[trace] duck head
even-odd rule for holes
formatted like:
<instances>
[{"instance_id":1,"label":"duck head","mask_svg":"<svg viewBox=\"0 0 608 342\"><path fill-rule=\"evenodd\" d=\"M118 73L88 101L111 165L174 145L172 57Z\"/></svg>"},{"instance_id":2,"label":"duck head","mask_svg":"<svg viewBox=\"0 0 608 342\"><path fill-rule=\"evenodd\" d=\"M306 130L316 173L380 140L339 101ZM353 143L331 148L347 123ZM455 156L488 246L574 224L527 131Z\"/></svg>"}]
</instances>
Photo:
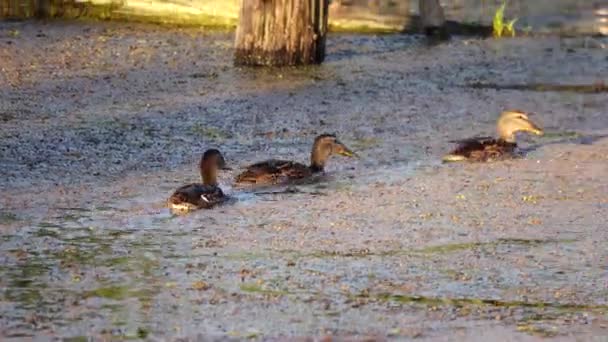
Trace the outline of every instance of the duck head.
<instances>
[{"instance_id":1,"label":"duck head","mask_svg":"<svg viewBox=\"0 0 608 342\"><path fill-rule=\"evenodd\" d=\"M508 110L501 113L497 123L497 130L500 138L508 142L515 142L515 133L520 132L528 132L537 135L543 135L543 130L530 120L525 112L517 110Z\"/></svg>"},{"instance_id":2,"label":"duck head","mask_svg":"<svg viewBox=\"0 0 608 342\"><path fill-rule=\"evenodd\" d=\"M210 185L217 185L217 170L231 170L227 166L224 158L220 151L216 149L209 149L205 151L201 159L199 166L203 184Z\"/></svg>"},{"instance_id":3,"label":"duck head","mask_svg":"<svg viewBox=\"0 0 608 342\"><path fill-rule=\"evenodd\" d=\"M327 161L331 155L335 154L348 157L353 157L358 158L358 155L347 147L337 139L335 135L331 134L322 134L317 136L314 142L311 154L311 168L317 171L322 171Z\"/></svg>"}]
</instances>

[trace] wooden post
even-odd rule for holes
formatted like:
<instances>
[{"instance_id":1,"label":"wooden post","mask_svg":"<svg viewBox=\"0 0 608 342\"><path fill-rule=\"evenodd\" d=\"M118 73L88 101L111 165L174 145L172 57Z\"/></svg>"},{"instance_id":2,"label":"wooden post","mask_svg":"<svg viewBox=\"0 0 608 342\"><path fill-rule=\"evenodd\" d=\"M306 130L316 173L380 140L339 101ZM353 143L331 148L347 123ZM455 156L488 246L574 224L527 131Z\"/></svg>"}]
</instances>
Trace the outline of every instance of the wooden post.
<instances>
[{"instance_id":1,"label":"wooden post","mask_svg":"<svg viewBox=\"0 0 608 342\"><path fill-rule=\"evenodd\" d=\"M319 64L324 60L328 17L328 0L241 0L241 6L239 22L236 32L235 45L235 65L241 65L283 66L290 65Z\"/></svg>"},{"instance_id":2,"label":"wooden post","mask_svg":"<svg viewBox=\"0 0 608 342\"><path fill-rule=\"evenodd\" d=\"M443 10L438 0L419 0L419 10L421 18L422 25L427 35L437 36L441 38L447 38L448 35L445 26L445 18Z\"/></svg>"},{"instance_id":3,"label":"wooden post","mask_svg":"<svg viewBox=\"0 0 608 342\"><path fill-rule=\"evenodd\" d=\"M47 18L51 17L51 0L37 0L36 17L40 19Z\"/></svg>"},{"instance_id":4,"label":"wooden post","mask_svg":"<svg viewBox=\"0 0 608 342\"><path fill-rule=\"evenodd\" d=\"M440 5L438 0L419 0L419 9L423 27L440 27L444 25L445 21L443 10Z\"/></svg>"}]
</instances>

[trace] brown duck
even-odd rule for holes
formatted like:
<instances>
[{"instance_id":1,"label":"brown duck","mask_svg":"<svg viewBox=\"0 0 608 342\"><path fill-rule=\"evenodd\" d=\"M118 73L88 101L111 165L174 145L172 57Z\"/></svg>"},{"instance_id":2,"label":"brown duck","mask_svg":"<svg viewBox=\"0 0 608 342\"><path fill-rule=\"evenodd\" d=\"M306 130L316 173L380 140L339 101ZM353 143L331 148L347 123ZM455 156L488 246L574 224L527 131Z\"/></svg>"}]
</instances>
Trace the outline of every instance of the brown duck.
<instances>
[{"instance_id":1,"label":"brown duck","mask_svg":"<svg viewBox=\"0 0 608 342\"><path fill-rule=\"evenodd\" d=\"M327 161L331 155L337 154L348 157L357 157L356 153L353 152L338 140L335 135L329 134L323 134L316 137L312 148L310 165L305 165L297 162L284 160L271 159L248 166L245 171L238 175L235 180L236 185L272 185L301 180L311 177L315 174L323 172Z\"/></svg>"},{"instance_id":2,"label":"brown duck","mask_svg":"<svg viewBox=\"0 0 608 342\"><path fill-rule=\"evenodd\" d=\"M501 113L497 123L498 138L486 137L479 137L466 139L452 142L459 144L453 151L442 158L444 162L470 161L475 162L486 162L513 157L517 145L515 141L515 133L520 132L527 132L539 135L543 135L543 130L530 120L525 112L517 110L509 110Z\"/></svg>"},{"instance_id":3,"label":"brown duck","mask_svg":"<svg viewBox=\"0 0 608 342\"><path fill-rule=\"evenodd\" d=\"M168 205L172 210L179 211L187 211L197 209L208 209L227 200L227 197L218 185L217 178L218 169L227 169L225 161L221 153L216 149L209 149L203 155L199 164L202 183L196 183L185 185L179 188L172 194L168 200Z\"/></svg>"}]
</instances>

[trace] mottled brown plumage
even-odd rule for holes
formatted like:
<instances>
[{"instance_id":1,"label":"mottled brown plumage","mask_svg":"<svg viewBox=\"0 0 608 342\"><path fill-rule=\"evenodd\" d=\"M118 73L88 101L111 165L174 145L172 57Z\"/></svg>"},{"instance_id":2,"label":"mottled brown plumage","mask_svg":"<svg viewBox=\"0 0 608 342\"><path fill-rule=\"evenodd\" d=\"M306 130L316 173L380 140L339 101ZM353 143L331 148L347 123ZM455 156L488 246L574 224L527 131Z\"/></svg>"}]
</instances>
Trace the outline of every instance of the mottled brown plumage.
<instances>
[{"instance_id":1,"label":"mottled brown plumage","mask_svg":"<svg viewBox=\"0 0 608 342\"><path fill-rule=\"evenodd\" d=\"M199 165L202 181L204 183L194 183L182 186L173 193L168 200L168 206L175 211L187 211L197 209L207 209L223 202L227 199L217 182L217 169L227 169L224 158L218 150L214 149L209 149L203 155Z\"/></svg>"},{"instance_id":2,"label":"mottled brown plumage","mask_svg":"<svg viewBox=\"0 0 608 342\"><path fill-rule=\"evenodd\" d=\"M479 162L486 162L499 160L513 157L517 146L515 139L515 133L521 131L529 132L538 135L543 135L542 129L532 122L524 112L516 110L510 110L502 113L498 120L497 124L498 138L486 137L481 137L455 141L459 145L450 153L442 158L444 162L466 161Z\"/></svg>"},{"instance_id":3,"label":"mottled brown plumage","mask_svg":"<svg viewBox=\"0 0 608 342\"><path fill-rule=\"evenodd\" d=\"M456 141L450 141L459 145L449 154L452 155L461 156L470 161L484 162L493 161L512 156L513 153L517 145L514 143L507 142L503 140L490 137L480 137L476 138L473 138Z\"/></svg>"},{"instance_id":4,"label":"mottled brown plumage","mask_svg":"<svg viewBox=\"0 0 608 342\"><path fill-rule=\"evenodd\" d=\"M325 134L321 134L315 140L311 153L311 162L310 167L301 163L292 161L272 159L250 165L240 174L235 179L235 183L242 185L246 184L271 185L307 179L315 174L323 171L326 163L330 156L334 154L338 154L344 156L353 157L357 155L348 149L345 145L338 141L335 135Z\"/></svg>"}]
</instances>

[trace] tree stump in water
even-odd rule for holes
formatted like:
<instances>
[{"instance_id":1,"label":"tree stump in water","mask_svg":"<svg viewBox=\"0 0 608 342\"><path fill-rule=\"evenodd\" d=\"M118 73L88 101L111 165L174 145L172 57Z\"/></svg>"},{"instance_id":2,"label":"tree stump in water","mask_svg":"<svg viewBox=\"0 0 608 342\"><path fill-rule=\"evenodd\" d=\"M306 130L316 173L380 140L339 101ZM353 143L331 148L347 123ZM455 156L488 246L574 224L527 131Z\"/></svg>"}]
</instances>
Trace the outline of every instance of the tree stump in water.
<instances>
[{"instance_id":1,"label":"tree stump in water","mask_svg":"<svg viewBox=\"0 0 608 342\"><path fill-rule=\"evenodd\" d=\"M324 59L328 17L328 0L241 0L241 6L239 22L236 32L235 45L235 64L241 65L282 66L290 65L320 64Z\"/></svg>"}]
</instances>

